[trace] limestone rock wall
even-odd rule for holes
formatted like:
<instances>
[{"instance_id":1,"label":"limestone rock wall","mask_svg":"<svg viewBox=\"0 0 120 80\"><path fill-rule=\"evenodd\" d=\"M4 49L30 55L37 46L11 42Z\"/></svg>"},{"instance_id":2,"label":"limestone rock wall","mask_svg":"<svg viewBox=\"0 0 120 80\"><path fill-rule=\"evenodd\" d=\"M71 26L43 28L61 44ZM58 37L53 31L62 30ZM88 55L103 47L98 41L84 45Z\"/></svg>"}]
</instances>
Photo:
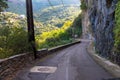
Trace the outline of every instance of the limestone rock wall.
<instances>
[{"instance_id":1,"label":"limestone rock wall","mask_svg":"<svg viewBox=\"0 0 120 80\"><path fill-rule=\"evenodd\" d=\"M109 57L110 57L110 54L112 54L113 44L114 46L113 30L115 23L115 9L117 1L118 0L84 0L84 2L85 2L87 6L87 10L84 12L88 13L89 17L88 15L88 19L90 23L89 27L90 26L91 26L92 32L95 39L94 42L95 40L95 45L96 51L100 54L102 55L100 56ZM86 16L85 14L84 16ZM84 26L86 26L85 24Z\"/></svg>"}]
</instances>

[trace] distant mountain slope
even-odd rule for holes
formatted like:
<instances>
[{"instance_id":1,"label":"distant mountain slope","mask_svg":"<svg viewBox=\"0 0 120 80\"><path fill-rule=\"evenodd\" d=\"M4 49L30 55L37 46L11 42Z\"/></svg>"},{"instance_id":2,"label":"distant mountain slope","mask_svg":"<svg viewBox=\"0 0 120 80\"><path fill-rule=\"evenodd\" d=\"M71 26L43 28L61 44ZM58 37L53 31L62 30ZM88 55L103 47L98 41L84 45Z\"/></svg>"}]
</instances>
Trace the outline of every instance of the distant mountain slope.
<instances>
[{"instance_id":1,"label":"distant mountain slope","mask_svg":"<svg viewBox=\"0 0 120 80\"><path fill-rule=\"evenodd\" d=\"M64 1L62 2L62 0L53 0L49 0L50 2L49 4L48 0L36 0L32 0L33 4L33 8L34 12L35 12L39 10L43 10L42 9L52 6L51 5L55 6L60 5L62 5L62 3L65 5L72 4L79 6L80 5L80 1L78 0L68 0L70 1L66 0L63 0ZM9 9L8 7L7 11L19 14L25 14L26 12L26 5L25 1L27 0L7 0L10 1L8 3Z\"/></svg>"},{"instance_id":2,"label":"distant mountain slope","mask_svg":"<svg viewBox=\"0 0 120 80\"><path fill-rule=\"evenodd\" d=\"M72 5L68 5L64 7L61 5L57 6L52 7L54 8L50 7L46 8L42 10L37 11L39 12L34 13L34 19L39 22L40 21L41 22L46 26L50 26L61 27L66 20L74 20L75 16L76 18L80 12L80 8L77 6Z\"/></svg>"},{"instance_id":3,"label":"distant mountain slope","mask_svg":"<svg viewBox=\"0 0 120 80\"><path fill-rule=\"evenodd\" d=\"M11 26L11 28L20 27L24 28L24 30L27 30L27 21L25 16L16 14L15 13L7 12L1 12L0 15L0 28L5 26L8 25L9 25L9 29ZM34 23L36 36L37 34L41 34L42 32L46 32L57 29L59 28L55 27L51 27L43 26L43 24L39 22L34 21L35 25Z\"/></svg>"},{"instance_id":4,"label":"distant mountain slope","mask_svg":"<svg viewBox=\"0 0 120 80\"><path fill-rule=\"evenodd\" d=\"M49 4L48 0L32 0L33 2L33 8L34 18L35 22L42 24L44 28L46 27L47 28L45 29L45 30L44 30L41 31L45 31L49 27L48 29L50 29L57 27L61 27L67 19L68 20L74 20L75 16L76 18L80 12L79 1L80 0L64 0L63 1L64 5L63 5L61 1L63 0L60 0L52 0L52 1L50 0L51 2L51 6L50 3ZM9 7L6 11L14 13L21 15L21 14L26 15L26 7L25 0L9 0L8 4L9 6Z\"/></svg>"}]
</instances>

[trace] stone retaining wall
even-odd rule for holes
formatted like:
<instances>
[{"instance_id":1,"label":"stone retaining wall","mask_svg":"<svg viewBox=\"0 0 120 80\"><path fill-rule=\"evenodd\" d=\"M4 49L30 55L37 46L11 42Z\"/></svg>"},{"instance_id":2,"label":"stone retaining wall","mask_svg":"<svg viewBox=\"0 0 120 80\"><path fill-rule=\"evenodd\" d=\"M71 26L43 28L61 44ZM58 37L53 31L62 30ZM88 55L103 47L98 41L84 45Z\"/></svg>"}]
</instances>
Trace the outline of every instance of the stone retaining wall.
<instances>
[{"instance_id":1,"label":"stone retaining wall","mask_svg":"<svg viewBox=\"0 0 120 80\"><path fill-rule=\"evenodd\" d=\"M32 54L22 54L8 58L4 59L1 61L0 62L0 80L10 80L6 78L10 77L9 78L13 76L12 74L16 74L14 73L28 64L31 63L31 62L34 58Z\"/></svg>"}]
</instances>

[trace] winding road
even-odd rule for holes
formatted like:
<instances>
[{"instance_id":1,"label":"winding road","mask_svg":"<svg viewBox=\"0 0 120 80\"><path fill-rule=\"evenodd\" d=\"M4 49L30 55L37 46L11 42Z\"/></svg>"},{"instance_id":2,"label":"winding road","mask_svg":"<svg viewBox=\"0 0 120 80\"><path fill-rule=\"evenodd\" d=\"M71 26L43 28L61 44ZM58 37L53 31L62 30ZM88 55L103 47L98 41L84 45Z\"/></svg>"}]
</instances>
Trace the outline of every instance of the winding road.
<instances>
[{"instance_id":1,"label":"winding road","mask_svg":"<svg viewBox=\"0 0 120 80\"><path fill-rule=\"evenodd\" d=\"M33 67L29 69L22 70L19 74L17 74L16 78L13 80L102 80L104 78L111 78L112 76L108 73L95 62L89 55L86 49L89 44L89 40L82 40L82 42L78 44L72 46L57 52L52 55L48 56L42 60L37 64Z\"/></svg>"}]
</instances>

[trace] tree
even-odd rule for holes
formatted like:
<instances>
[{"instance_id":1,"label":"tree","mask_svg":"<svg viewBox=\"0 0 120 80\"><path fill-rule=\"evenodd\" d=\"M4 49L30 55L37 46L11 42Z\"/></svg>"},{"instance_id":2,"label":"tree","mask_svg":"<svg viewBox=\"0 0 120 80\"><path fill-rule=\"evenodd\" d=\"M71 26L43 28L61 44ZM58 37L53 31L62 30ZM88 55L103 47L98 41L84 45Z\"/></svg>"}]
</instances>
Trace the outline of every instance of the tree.
<instances>
[{"instance_id":1,"label":"tree","mask_svg":"<svg viewBox=\"0 0 120 80\"><path fill-rule=\"evenodd\" d=\"M7 8L8 8L7 1L8 0L0 0L0 12Z\"/></svg>"}]
</instances>

